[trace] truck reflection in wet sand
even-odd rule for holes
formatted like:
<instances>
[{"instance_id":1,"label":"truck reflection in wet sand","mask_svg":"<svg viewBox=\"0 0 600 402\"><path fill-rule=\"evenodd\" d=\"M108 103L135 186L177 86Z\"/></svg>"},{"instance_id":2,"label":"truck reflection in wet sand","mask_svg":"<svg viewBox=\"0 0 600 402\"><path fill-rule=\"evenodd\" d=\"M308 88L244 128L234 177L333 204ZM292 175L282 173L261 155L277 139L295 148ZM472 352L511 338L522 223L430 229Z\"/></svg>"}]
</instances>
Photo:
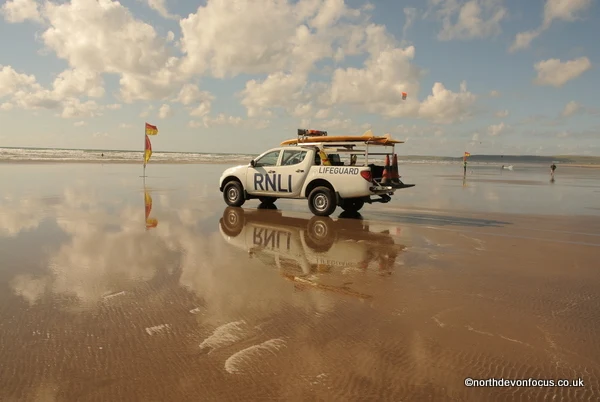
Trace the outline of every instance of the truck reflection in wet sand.
<instances>
[{"instance_id":1,"label":"truck reflection in wet sand","mask_svg":"<svg viewBox=\"0 0 600 402\"><path fill-rule=\"evenodd\" d=\"M299 288L312 287L370 300L372 296L355 291L344 285L338 286L319 283L323 276L330 273L340 274L347 270L374 271L382 275L392 275L398 256L406 249L404 245L396 244L390 233L391 228L381 227L377 230L374 225L363 221L359 214L348 216L341 214L339 219L314 216L308 219L284 215L272 205L254 210L231 207L226 208L219 222L220 231L225 241L236 247L247 251L251 258L258 258L266 264L276 266L283 277L294 282Z\"/></svg>"}]
</instances>

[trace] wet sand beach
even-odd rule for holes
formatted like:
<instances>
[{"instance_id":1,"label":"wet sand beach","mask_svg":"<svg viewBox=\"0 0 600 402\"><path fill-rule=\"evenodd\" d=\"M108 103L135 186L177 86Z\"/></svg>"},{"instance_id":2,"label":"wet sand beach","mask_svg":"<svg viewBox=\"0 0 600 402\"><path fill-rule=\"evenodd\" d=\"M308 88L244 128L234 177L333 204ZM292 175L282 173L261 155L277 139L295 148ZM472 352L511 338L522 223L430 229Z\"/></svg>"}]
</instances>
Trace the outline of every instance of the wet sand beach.
<instances>
[{"instance_id":1,"label":"wet sand beach","mask_svg":"<svg viewBox=\"0 0 600 402\"><path fill-rule=\"evenodd\" d=\"M141 166L110 164L4 164L0 202L0 401L527 401L594 401L600 399L600 270L600 175L596 169L559 168L552 183L546 167L530 167L508 171L487 167L470 168L465 179L460 165L401 165L400 176L417 187L399 191L390 204L365 205L360 217L344 218L339 208L330 219L312 217L305 201L277 201L277 210L257 209L258 201L249 201L241 208L226 208L217 185L223 165L149 165L144 187ZM465 379L584 380L581 387L510 386L465 387ZM148 219L145 193L153 200Z\"/></svg>"}]
</instances>

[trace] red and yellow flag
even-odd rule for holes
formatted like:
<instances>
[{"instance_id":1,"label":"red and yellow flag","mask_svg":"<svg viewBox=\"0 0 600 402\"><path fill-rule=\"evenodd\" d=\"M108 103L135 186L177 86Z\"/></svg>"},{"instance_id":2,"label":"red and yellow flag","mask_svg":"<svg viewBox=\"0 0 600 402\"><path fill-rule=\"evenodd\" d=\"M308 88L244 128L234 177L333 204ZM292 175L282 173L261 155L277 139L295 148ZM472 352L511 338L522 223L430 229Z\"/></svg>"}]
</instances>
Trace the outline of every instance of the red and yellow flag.
<instances>
[{"instance_id":1,"label":"red and yellow flag","mask_svg":"<svg viewBox=\"0 0 600 402\"><path fill-rule=\"evenodd\" d=\"M145 143L144 162L144 167L148 162L152 154L152 149L150 140L148 136L146 134L145 139Z\"/></svg>"},{"instance_id":2,"label":"red and yellow flag","mask_svg":"<svg viewBox=\"0 0 600 402\"><path fill-rule=\"evenodd\" d=\"M465 152L464 155L464 157L467 157L471 156L469 152Z\"/></svg>"},{"instance_id":3,"label":"red and yellow flag","mask_svg":"<svg viewBox=\"0 0 600 402\"><path fill-rule=\"evenodd\" d=\"M156 135L158 134L158 130L156 126L151 125L147 123L145 123L145 134L148 135Z\"/></svg>"},{"instance_id":4,"label":"red and yellow flag","mask_svg":"<svg viewBox=\"0 0 600 402\"><path fill-rule=\"evenodd\" d=\"M153 218L149 218L151 210L152 210L152 199L149 193L144 189L145 209L145 214L146 230L156 227L158 223L157 219Z\"/></svg>"}]
</instances>

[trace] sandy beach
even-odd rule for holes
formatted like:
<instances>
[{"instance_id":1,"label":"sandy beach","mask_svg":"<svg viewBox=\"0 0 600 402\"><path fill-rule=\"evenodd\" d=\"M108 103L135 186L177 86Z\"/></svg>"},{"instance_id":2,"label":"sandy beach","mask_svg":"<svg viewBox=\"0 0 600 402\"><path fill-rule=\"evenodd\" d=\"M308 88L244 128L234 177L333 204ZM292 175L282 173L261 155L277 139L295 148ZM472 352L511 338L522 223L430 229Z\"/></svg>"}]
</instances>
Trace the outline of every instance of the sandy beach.
<instances>
[{"instance_id":1,"label":"sandy beach","mask_svg":"<svg viewBox=\"0 0 600 402\"><path fill-rule=\"evenodd\" d=\"M600 248L600 170L581 168L558 169L553 182L545 166L504 171L494 167L470 168L465 179L460 165L400 165L402 179L417 186L398 192L391 203L366 205L359 219L340 218L341 208L329 219L312 217L305 201L277 201L277 210L257 209L258 201L248 201L243 208L227 208L217 187L224 164L149 164L144 186L141 167L127 164L2 164L0 218L0 401L505 401L591 401L600 399L600 298L598 262ZM583 386L524 386L466 387L465 379L583 380ZM153 200L147 223L145 192Z\"/></svg>"}]
</instances>

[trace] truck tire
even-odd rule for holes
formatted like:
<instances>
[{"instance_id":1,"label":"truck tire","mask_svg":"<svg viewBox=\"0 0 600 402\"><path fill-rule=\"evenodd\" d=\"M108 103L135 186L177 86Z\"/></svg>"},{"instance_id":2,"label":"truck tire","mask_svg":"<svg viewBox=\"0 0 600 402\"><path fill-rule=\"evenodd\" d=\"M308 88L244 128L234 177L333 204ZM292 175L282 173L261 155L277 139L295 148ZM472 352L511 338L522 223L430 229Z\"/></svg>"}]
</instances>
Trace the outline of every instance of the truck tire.
<instances>
[{"instance_id":1,"label":"truck tire","mask_svg":"<svg viewBox=\"0 0 600 402\"><path fill-rule=\"evenodd\" d=\"M274 204L277 199L276 197L268 197L264 196L262 197L258 197L259 200L261 204L265 204L266 205L270 204Z\"/></svg>"},{"instance_id":2,"label":"truck tire","mask_svg":"<svg viewBox=\"0 0 600 402\"><path fill-rule=\"evenodd\" d=\"M363 207L365 202L360 198L346 198L341 201L341 205L340 205L344 211L351 213L357 212Z\"/></svg>"},{"instance_id":3,"label":"truck tire","mask_svg":"<svg viewBox=\"0 0 600 402\"><path fill-rule=\"evenodd\" d=\"M223 193L223 197L227 205L234 207L240 207L244 204L245 200L243 188L241 184L237 181L230 181L224 186Z\"/></svg>"},{"instance_id":4,"label":"truck tire","mask_svg":"<svg viewBox=\"0 0 600 402\"><path fill-rule=\"evenodd\" d=\"M317 216L328 216L332 214L335 210L337 206L335 196L333 192L329 187L319 186L312 190L309 195L308 200L309 208L312 213Z\"/></svg>"}]
</instances>

